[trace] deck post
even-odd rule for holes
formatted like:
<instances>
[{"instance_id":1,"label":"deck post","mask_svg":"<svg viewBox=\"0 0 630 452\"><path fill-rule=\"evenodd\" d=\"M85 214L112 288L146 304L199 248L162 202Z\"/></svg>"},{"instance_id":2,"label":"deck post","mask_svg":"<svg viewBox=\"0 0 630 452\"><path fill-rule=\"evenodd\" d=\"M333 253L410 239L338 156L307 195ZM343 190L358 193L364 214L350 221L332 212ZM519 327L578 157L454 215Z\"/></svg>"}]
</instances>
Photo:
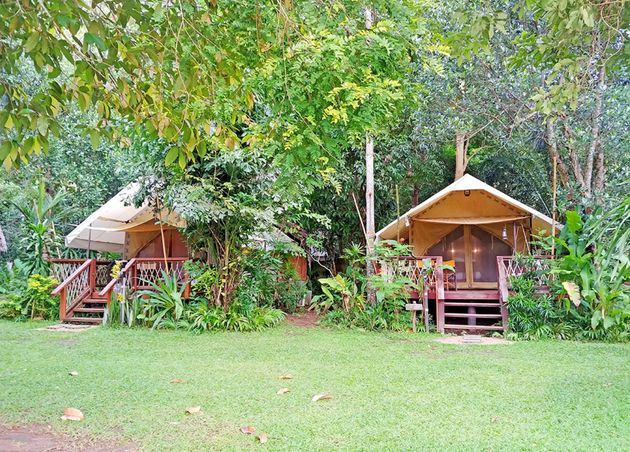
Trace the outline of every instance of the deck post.
<instances>
[{"instance_id":1,"label":"deck post","mask_svg":"<svg viewBox=\"0 0 630 452\"><path fill-rule=\"evenodd\" d=\"M445 315L444 304L444 290L443 267L443 260L441 256L437 256L435 262L435 274L436 318L437 316L436 323L437 329L439 333L444 333Z\"/></svg>"},{"instance_id":2,"label":"deck post","mask_svg":"<svg viewBox=\"0 0 630 452\"><path fill-rule=\"evenodd\" d=\"M60 293L59 318L62 323L66 318L66 292L65 287Z\"/></svg>"},{"instance_id":3,"label":"deck post","mask_svg":"<svg viewBox=\"0 0 630 452\"><path fill-rule=\"evenodd\" d=\"M508 325L508 317L507 300L509 295L508 288L507 276L505 271L504 260L505 258L502 256L497 256L496 260L497 264L497 272L499 299L501 316L502 320L502 324L504 331L507 331Z\"/></svg>"},{"instance_id":4,"label":"deck post","mask_svg":"<svg viewBox=\"0 0 630 452\"><path fill-rule=\"evenodd\" d=\"M92 292L96 289L97 269L97 264L96 259L90 259L89 280L89 285Z\"/></svg>"}]
</instances>

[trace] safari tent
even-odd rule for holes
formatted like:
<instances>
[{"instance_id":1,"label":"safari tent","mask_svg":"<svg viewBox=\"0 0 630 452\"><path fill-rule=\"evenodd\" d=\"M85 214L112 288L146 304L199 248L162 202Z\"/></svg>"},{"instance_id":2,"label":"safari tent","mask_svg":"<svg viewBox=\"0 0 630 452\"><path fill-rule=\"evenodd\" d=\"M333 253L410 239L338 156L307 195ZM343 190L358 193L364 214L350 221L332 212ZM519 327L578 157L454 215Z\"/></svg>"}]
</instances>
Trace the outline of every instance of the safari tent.
<instances>
[{"instance_id":1,"label":"safari tent","mask_svg":"<svg viewBox=\"0 0 630 452\"><path fill-rule=\"evenodd\" d=\"M551 234L561 227L546 215L498 190L470 175L465 175L413 208L376 233L377 241L394 240L409 244L414 257L399 259L396 269L417 282L421 278L427 283L426 302L422 309L426 311L429 300L435 300L435 316L438 330L505 330L507 323L506 303L511 276L523 271L521 264L513 257L517 254L532 254L532 240L535 235L544 233ZM535 259L537 268L544 269L547 261L539 256ZM418 310L413 303L407 305L409 310ZM426 260L431 261L430 269L427 268ZM417 293L416 298L423 298Z\"/></svg>"},{"instance_id":2,"label":"safari tent","mask_svg":"<svg viewBox=\"0 0 630 452\"><path fill-rule=\"evenodd\" d=\"M411 209L376 233L378 240L399 240L409 244L415 256L442 256L444 261L454 261L458 288L497 288L496 256L509 256L516 253L529 254L533 235L545 232L550 234L554 227L553 220L544 214L524 204L470 175L466 175Z\"/></svg>"},{"instance_id":3,"label":"safari tent","mask_svg":"<svg viewBox=\"0 0 630 452\"><path fill-rule=\"evenodd\" d=\"M165 209L159 209L148 201L137 207L131 202L139 189L139 184L132 182L94 212L65 237L66 246L93 251L113 252L120 253L125 260L136 257L152 258L159 257L187 257L188 253L185 243L177 229L185 226L185 222L175 214ZM164 235L165 248L162 247L162 235Z\"/></svg>"}]
</instances>

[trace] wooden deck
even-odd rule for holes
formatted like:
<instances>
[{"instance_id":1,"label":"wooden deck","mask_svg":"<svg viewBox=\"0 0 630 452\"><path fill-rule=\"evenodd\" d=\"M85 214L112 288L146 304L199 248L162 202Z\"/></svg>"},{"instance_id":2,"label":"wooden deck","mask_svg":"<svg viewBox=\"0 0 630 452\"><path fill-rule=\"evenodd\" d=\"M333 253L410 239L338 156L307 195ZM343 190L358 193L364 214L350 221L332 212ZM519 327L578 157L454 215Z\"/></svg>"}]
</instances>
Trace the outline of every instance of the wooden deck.
<instances>
[{"instance_id":1,"label":"wooden deck","mask_svg":"<svg viewBox=\"0 0 630 452\"><path fill-rule=\"evenodd\" d=\"M507 300L511 289L510 278L533 270L538 273L537 285L539 291L544 291L547 284L548 275L545 271L548 267L548 257L544 256L534 257L533 261L525 264L511 256L497 256L497 289L454 289L450 287L445 287L444 273L440 267L443 260L441 256L420 256L411 258L407 257L402 259L403 264L393 265L394 274L412 279L414 287L427 287L426 296L430 302L435 304L435 315L437 330L442 333L447 330L456 331L494 330L499 331L506 331L508 326L508 319ZM417 290L409 290L409 297L412 303L420 303L421 297ZM435 271L426 271L426 260L431 261L431 267ZM525 265L532 266L526 269Z\"/></svg>"}]
</instances>

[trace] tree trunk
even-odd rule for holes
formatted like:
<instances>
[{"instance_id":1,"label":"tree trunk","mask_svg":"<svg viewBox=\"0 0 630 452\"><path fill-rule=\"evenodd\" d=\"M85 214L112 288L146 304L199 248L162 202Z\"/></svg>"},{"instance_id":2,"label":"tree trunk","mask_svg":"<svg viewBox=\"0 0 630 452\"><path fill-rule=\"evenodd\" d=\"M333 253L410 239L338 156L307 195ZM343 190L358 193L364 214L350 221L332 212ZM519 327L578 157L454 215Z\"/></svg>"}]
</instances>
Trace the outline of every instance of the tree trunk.
<instances>
[{"instance_id":1,"label":"tree trunk","mask_svg":"<svg viewBox=\"0 0 630 452\"><path fill-rule=\"evenodd\" d=\"M455 177L455 181L464 176L466 169L468 161L467 160L467 153L468 143L467 134L463 132L456 132L456 158Z\"/></svg>"},{"instance_id":2,"label":"tree trunk","mask_svg":"<svg viewBox=\"0 0 630 452\"><path fill-rule=\"evenodd\" d=\"M412 200L412 207L414 207L418 205L419 203L419 187L417 183L413 185Z\"/></svg>"},{"instance_id":3,"label":"tree trunk","mask_svg":"<svg viewBox=\"0 0 630 452\"><path fill-rule=\"evenodd\" d=\"M366 240L367 244L366 249L366 266L367 288L367 304L375 304L376 300L375 290L370 280L374 273L374 250L375 230L374 207L374 144L373 139L368 132L366 135L365 157L366 163ZM369 6L364 9L365 28L368 30L372 29L374 22L374 11Z\"/></svg>"},{"instance_id":4,"label":"tree trunk","mask_svg":"<svg viewBox=\"0 0 630 452\"><path fill-rule=\"evenodd\" d=\"M601 134L600 134L602 110L603 97L605 89L605 65L602 61L598 77L598 82L595 101L595 109L593 113L592 124L593 122L592 131L591 142L587 156L585 182L587 194L591 194L594 187L592 182L595 157L597 155L602 164L600 168L603 168L603 151L600 144ZM603 177L603 172L599 175L600 171L598 168L598 177ZM596 181L595 186L601 182ZM603 179L601 183L603 188Z\"/></svg>"},{"instance_id":5,"label":"tree trunk","mask_svg":"<svg viewBox=\"0 0 630 452\"><path fill-rule=\"evenodd\" d=\"M367 301L370 305L375 303L375 291L370 281L371 276L374 274L374 248L375 230L374 207L374 145L372 137L366 133L366 145L365 149L366 169L366 240L367 244L366 249L366 275L368 280L367 287Z\"/></svg>"},{"instance_id":6,"label":"tree trunk","mask_svg":"<svg viewBox=\"0 0 630 452\"><path fill-rule=\"evenodd\" d=\"M557 143L555 128L554 124L553 119L549 117L546 120L546 138L548 150L550 156L552 160L556 159L558 172L560 182L564 188L569 185L569 178L568 171L566 166L560 158L558 150Z\"/></svg>"}]
</instances>

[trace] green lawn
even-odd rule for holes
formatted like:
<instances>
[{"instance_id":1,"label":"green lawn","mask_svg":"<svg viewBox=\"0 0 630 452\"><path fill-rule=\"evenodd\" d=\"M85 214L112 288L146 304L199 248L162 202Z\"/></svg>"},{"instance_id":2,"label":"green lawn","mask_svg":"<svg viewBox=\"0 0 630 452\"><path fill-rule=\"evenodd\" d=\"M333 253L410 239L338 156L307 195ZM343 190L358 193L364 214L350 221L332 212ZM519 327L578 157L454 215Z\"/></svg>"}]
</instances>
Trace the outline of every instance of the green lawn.
<instances>
[{"instance_id":1,"label":"green lawn","mask_svg":"<svg viewBox=\"0 0 630 452\"><path fill-rule=\"evenodd\" d=\"M177 450L242 449L254 446L290 450L366 449L375 450L427 449L436 450L630 450L630 346L617 344L545 342L487 346L473 345L446 345L433 342L435 336L404 334L379 334L287 326L261 333L193 335L189 333L99 328L80 333L36 331L42 324L18 324L1 321L0 332L0 421L6 424L50 423L60 432L134 442L146 450ZM63 422L59 418L66 406L81 408L86 418L80 423ZM238 429L247 424L267 433L270 440L264 447ZM312 395L328 391L334 399L311 403ZM202 413L186 416L185 407L201 405ZM286 385L292 392L277 396L276 391ZM283 382L278 377L286 372L295 376ZM173 378L187 379L186 383L170 384ZM72 369L80 373L76 378L67 375Z\"/></svg>"}]
</instances>

